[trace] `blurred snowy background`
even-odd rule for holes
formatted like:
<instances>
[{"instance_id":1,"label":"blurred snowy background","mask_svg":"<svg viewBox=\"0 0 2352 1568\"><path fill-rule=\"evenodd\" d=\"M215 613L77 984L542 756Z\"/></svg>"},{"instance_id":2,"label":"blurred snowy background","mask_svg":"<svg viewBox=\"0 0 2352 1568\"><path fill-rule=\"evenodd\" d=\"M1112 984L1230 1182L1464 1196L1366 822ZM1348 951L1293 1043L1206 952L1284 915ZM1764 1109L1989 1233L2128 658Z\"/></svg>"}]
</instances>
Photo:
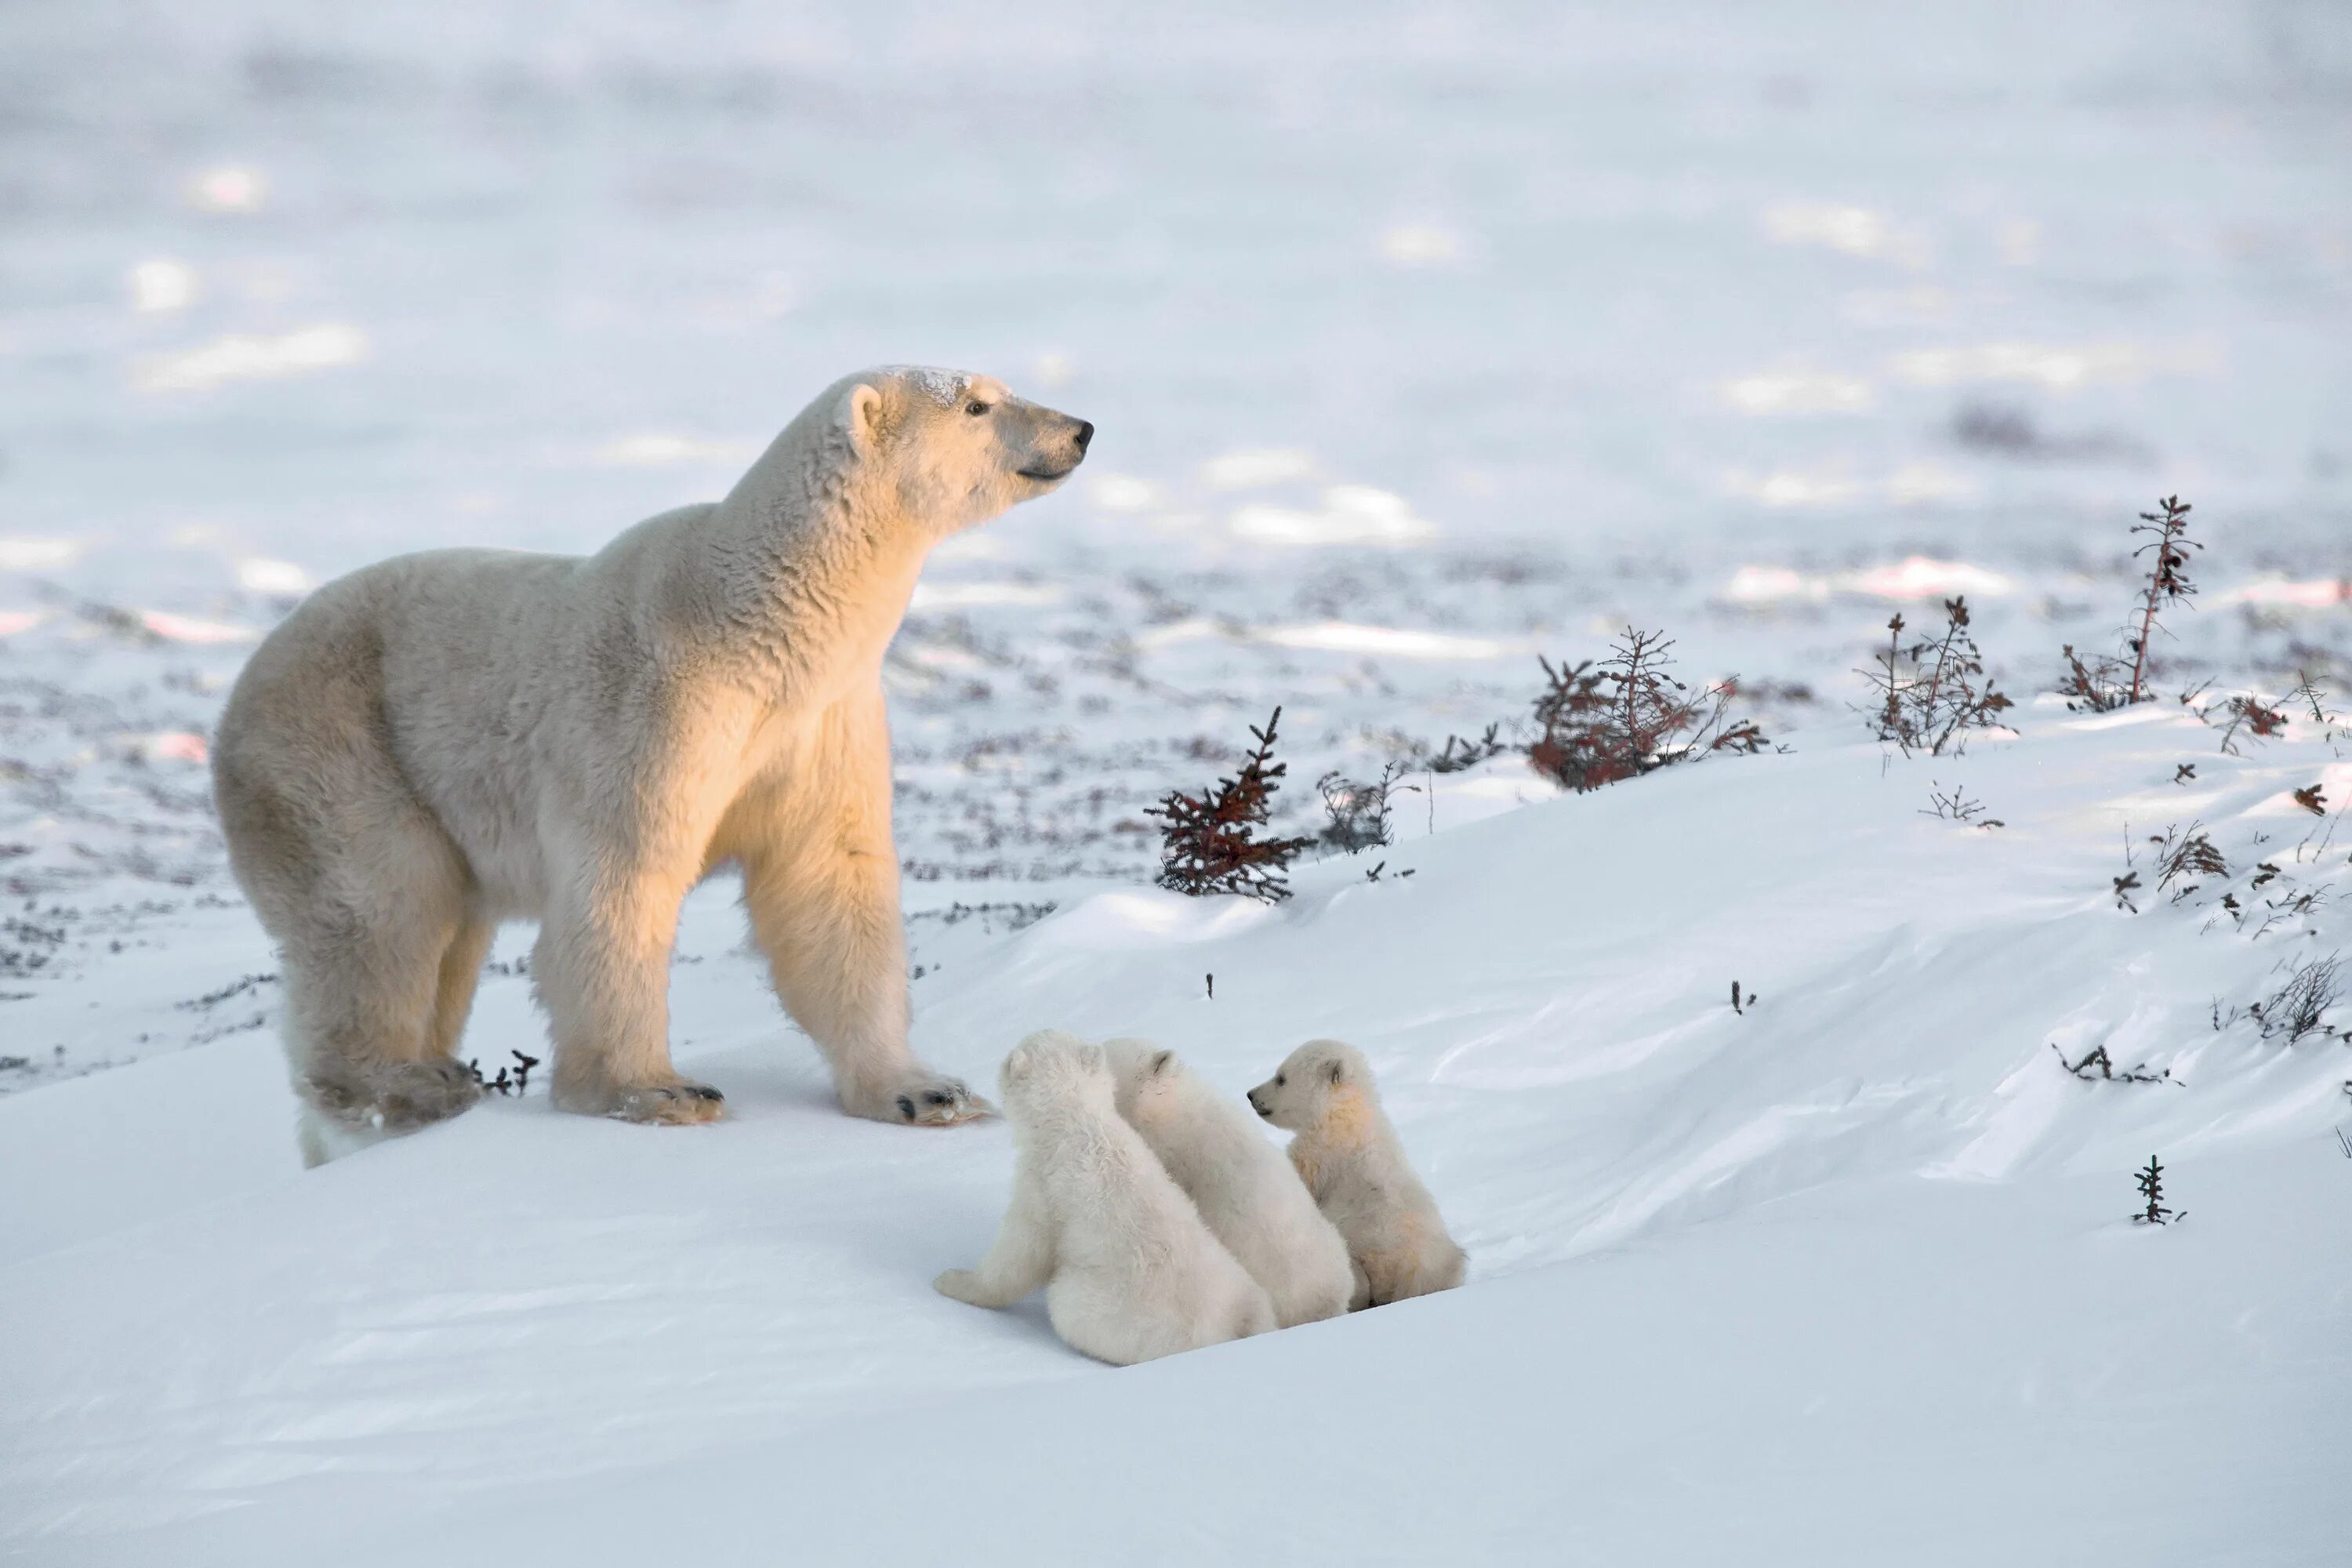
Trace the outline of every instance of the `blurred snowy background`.
<instances>
[{"instance_id":1,"label":"blurred snowy background","mask_svg":"<svg viewBox=\"0 0 2352 1568\"><path fill-rule=\"evenodd\" d=\"M2352 670L2352 10L2334 0L1932 5L929 5L144 3L9 0L0 13L0 1091L264 1021L239 1001L157 994L125 1026L142 966L95 963L120 951L216 942L225 984L268 960L225 873L201 764L222 693L251 644L311 584L389 552L461 542L586 552L652 510L716 494L818 386L864 363L913 360L983 369L1101 427L1079 480L942 553L891 657L910 910L941 920L961 901L1033 910L1078 878L1145 876L1154 860L1139 806L1207 778L1278 701L1301 813L1316 776L1524 714L1539 652L1589 658L1628 619L1672 632L1691 676L1744 675L1769 731L1851 725L1858 666L1892 610L1965 592L1996 675L2023 701L2054 682L2062 641L2105 646L2126 595L2131 514L2172 490L2197 502L2203 595L2163 651L2169 682Z\"/></svg>"}]
</instances>

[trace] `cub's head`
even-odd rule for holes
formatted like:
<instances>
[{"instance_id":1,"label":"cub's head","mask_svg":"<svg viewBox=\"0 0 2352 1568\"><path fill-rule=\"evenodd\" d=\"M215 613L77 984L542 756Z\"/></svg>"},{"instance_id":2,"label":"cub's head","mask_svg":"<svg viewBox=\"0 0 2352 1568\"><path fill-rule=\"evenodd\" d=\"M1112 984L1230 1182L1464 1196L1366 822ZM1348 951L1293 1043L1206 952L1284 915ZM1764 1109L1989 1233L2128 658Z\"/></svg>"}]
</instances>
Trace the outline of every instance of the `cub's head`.
<instances>
[{"instance_id":1,"label":"cub's head","mask_svg":"<svg viewBox=\"0 0 2352 1568\"><path fill-rule=\"evenodd\" d=\"M1117 1107L1122 1116L1131 1121L1148 1121L1180 1092L1188 1070L1174 1052L1141 1039L1121 1038L1106 1042L1103 1047L1114 1080Z\"/></svg>"},{"instance_id":2,"label":"cub's head","mask_svg":"<svg viewBox=\"0 0 2352 1568\"><path fill-rule=\"evenodd\" d=\"M1268 1121L1285 1130L1302 1131L1319 1126L1337 1101L1362 1102L1371 1092L1371 1075L1363 1056L1353 1047L1337 1040L1322 1039L1302 1045L1286 1058L1273 1078L1250 1090L1247 1097L1253 1108Z\"/></svg>"},{"instance_id":3,"label":"cub's head","mask_svg":"<svg viewBox=\"0 0 2352 1568\"><path fill-rule=\"evenodd\" d=\"M1095 428L1091 423L1019 398L993 377L932 367L888 366L853 376L835 388L834 417L847 434L859 463L892 491L902 510L945 533L982 522L1057 487L1084 459Z\"/></svg>"},{"instance_id":4,"label":"cub's head","mask_svg":"<svg viewBox=\"0 0 2352 1568\"><path fill-rule=\"evenodd\" d=\"M1019 1121L1022 1113L1063 1104L1092 1095L1108 1101L1112 1098L1112 1077L1104 1049L1060 1030L1041 1030L1025 1037L1006 1057L1000 1069L999 1084L1008 1114Z\"/></svg>"}]
</instances>

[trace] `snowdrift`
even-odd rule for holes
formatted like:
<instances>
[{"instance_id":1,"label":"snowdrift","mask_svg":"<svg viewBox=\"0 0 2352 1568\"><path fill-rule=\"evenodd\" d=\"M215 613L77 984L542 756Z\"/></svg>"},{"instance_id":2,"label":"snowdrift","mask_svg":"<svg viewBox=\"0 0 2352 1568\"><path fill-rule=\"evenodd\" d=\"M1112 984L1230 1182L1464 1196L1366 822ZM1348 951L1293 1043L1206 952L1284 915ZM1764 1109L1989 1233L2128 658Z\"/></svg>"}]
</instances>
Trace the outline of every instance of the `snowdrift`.
<instances>
[{"instance_id":1,"label":"snowdrift","mask_svg":"<svg viewBox=\"0 0 2352 1568\"><path fill-rule=\"evenodd\" d=\"M1400 1131L1473 1259L1464 1290L1119 1373L1081 1361L1027 1308L987 1314L934 1296L926 1281L986 1245L1010 1174L1002 1124L927 1135L845 1120L737 943L725 888L696 896L674 979L678 1056L729 1093L730 1120L709 1130L648 1130L553 1115L539 1090L305 1175L272 1042L248 1035L0 1102L0 1173L21 1202L0 1220L0 1541L37 1562L1543 1561L2319 1563L2342 1547L2338 1460L2352 1432L2352 1167L2330 1131L2352 1112L2343 1006L2299 1040L2247 1009L2342 942L2352 771L2322 742L2274 742L2230 757L2195 717L2154 705L2088 719L2043 710L1961 759L1892 759L1826 734L1559 800L1504 769L1440 784L1443 832L1307 868L1280 907L1099 887L1018 934L935 941L917 988L919 1049L977 1079L1029 1028L1156 1037L1237 1094L1308 1035L1346 1037L1370 1055ZM543 1037L516 986L488 993L467 1039L486 1065ZM2153 838L2196 823L2229 867L2160 886ZM2154 1153L2179 1222L2136 1226L2132 1173ZM1965 787L2002 826L1979 829L1927 814L1931 785ZM2127 1081L2067 1070L2097 1048Z\"/></svg>"}]
</instances>

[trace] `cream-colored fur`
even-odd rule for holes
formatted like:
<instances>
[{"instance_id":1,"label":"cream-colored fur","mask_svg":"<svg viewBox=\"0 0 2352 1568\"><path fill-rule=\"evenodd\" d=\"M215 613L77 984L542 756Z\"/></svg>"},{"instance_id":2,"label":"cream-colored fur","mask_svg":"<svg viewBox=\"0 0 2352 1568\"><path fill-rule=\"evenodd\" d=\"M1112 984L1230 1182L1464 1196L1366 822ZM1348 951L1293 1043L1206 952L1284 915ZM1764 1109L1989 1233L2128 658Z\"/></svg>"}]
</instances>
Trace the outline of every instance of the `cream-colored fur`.
<instances>
[{"instance_id":1,"label":"cream-colored fur","mask_svg":"<svg viewBox=\"0 0 2352 1568\"><path fill-rule=\"evenodd\" d=\"M1348 1310L1353 1277L1348 1247L1286 1159L1238 1099L1219 1092L1170 1051L1139 1040L1112 1040L1104 1046L1116 1079L1118 1109L1195 1205L1211 1231L1269 1294L1279 1327L1328 1319Z\"/></svg>"},{"instance_id":2,"label":"cream-colored fur","mask_svg":"<svg viewBox=\"0 0 2352 1568\"><path fill-rule=\"evenodd\" d=\"M1251 1104L1267 1121L1296 1133L1288 1151L1292 1163L1323 1213L1345 1237L1356 1272L1354 1309L1454 1288L1463 1282L1467 1258L1447 1232L1433 1200L1413 1171L1379 1101L1371 1073L1360 1053L1337 1040L1316 1040L1291 1052L1273 1079L1248 1092Z\"/></svg>"},{"instance_id":3,"label":"cream-colored fur","mask_svg":"<svg viewBox=\"0 0 2352 1568\"><path fill-rule=\"evenodd\" d=\"M1044 1285L1050 1321L1067 1344L1106 1362L1128 1364L1272 1330L1276 1319L1266 1293L1205 1226L1199 1212L1116 1108L1114 1080L1103 1048L1056 1031L1041 1031L1024 1038L1003 1062L999 1082L1016 1150L1012 1199L993 1247L975 1268L945 1271L933 1283L941 1293L976 1306L1003 1309Z\"/></svg>"},{"instance_id":4,"label":"cream-colored fur","mask_svg":"<svg viewBox=\"0 0 2352 1568\"><path fill-rule=\"evenodd\" d=\"M463 1110L479 1091L454 1054L493 930L507 918L540 921L532 973L555 1045L551 1095L562 1109L655 1122L700 1122L719 1114L719 1092L673 1071L667 1036L667 969L682 896L722 864L740 866L751 923L784 1005L825 1055L845 1109L877 1120L947 1124L986 1112L985 1102L912 1058L880 662L929 551L948 536L1052 489L1081 461L1092 426L1015 397L987 377L903 366L844 378L796 416L725 499L648 519L586 559L483 550L442 550L383 562L322 587L263 643L231 693L214 751L215 793L235 871L283 955L289 1067L307 1110L302 1144L310 1160Z\"/></svg>"}]
</instances>

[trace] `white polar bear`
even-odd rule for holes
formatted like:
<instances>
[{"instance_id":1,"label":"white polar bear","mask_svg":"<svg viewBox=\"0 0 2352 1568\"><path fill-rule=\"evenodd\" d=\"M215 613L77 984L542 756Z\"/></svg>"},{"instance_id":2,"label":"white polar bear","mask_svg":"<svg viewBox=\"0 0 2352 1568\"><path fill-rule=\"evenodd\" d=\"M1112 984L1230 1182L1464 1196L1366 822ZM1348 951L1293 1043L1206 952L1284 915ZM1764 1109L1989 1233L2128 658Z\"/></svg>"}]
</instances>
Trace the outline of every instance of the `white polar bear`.
<instances>
[{"instance_id":1,"label":"white polar bear","mask_svg":"<svg viewBox=\"0 0 2352 1568\"><path fill-rule=\"evenodd\" d=\"M740 865L751 927L784 1005L825 1055L845 1109L876 1120L946 1124L986 1113L986 1103L912 1057L881 662L928 552L947 536L1053 489L1082 461L1093 426L1023 400L987 377L900 366L844 378L801 412L724 500L657 515L586 559L480 550L438 551L386 561L316 592L257 650L230 695L214 750L215 795L234 869L283 957L287 1042L310 1161L464 1110L480 1091L454 1055L485 953L500 920L539 920L531 973L556 1045L551 1093L559 1108L650 1122L703 1122L719 1114L719 1092L673 1071L667 1036L667 967L682 896L719 866Z\"/></svg>"},{"instance_id":2,"label":"white polar bear","mask_svg":"<svg viewBox=\"0 0 2352 1568\"><path fill-rule=\"evenodd\" d=\"M1049 1320L1071 1347L1113 1364L1129 1364L1273 1330L1276 1317L1266 1293L1205 1226L1197 1209L1117 1110L1112 1075L1103 1048L1055 1030L1024 1037L1002 1065L999 1084L1017 1150L1011 1201L994 1244L975 1268L949 1270L933 1281L940 1293L976 1306L1003 1309L1045 1285Z\"/></svg>"},{"instance_id":3,"label":"white polar bear","mask_svg":"<svg viewBox=\"0 0 2352 1568\"><path fill-rule=\"evenodd\" d=\"M1457 1287L1463 1282L1467 1258L1447 1232L1432 1196L1413 1172L1391 1125L1381 1107L1369 1067L1360 1052L1338 1040L1310 1040L1289 1055L1273 1079L1248 1092L1249 1102L1269 1122L1295 1132L1288 1157L1322 1211L1345 1238L1357 1273L1351 1307L1362 1308Z\"/></svg>"},{"instance_id":4,"label":"white polar bear","mask_svg":"<svg viewBox=\"0 0 2352 1568\"><path fill-rule=\"evenodd\" d=\"M1211 1231L1269 1294L1280 1328L1335 1317L1348 1310L1353 1288L1349 1248L1281 1151L1272 1145L1238 1098L1228 1098L1195 1074L1174 1053L1144 1041L1121 1039L1105 1043L1116 1081L1118 1109L1194 1204Z\"/></svg>"}]
</instances>

